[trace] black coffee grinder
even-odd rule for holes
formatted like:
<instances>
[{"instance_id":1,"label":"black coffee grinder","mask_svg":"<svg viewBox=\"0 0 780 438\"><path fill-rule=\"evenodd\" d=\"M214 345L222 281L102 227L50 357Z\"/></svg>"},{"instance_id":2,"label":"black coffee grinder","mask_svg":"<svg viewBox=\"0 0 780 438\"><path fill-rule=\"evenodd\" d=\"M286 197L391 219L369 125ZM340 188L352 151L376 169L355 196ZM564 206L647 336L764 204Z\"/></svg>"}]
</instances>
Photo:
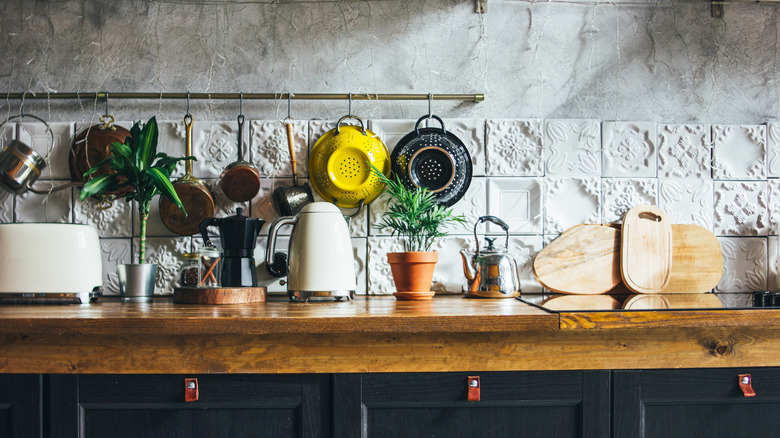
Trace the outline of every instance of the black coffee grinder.
<instances>
[{"instance_id":1,"label":"black coffee grinder","mask_svg":"<svg viewBox=\"0 0 780 438\"><path fill-rule=\"evenodd\" d=\"M242 208L237 208L235 216L220 218L209 218L202 221L199 226L203 242L209 242L208 227L213 226L219 227L219 232L223 255L223 263L221 281L222 287L256 287L258 283L255 262L253 256L257 238L265 221L259 218L248 217L242 215Z\"/></svg>"}]
</instances>

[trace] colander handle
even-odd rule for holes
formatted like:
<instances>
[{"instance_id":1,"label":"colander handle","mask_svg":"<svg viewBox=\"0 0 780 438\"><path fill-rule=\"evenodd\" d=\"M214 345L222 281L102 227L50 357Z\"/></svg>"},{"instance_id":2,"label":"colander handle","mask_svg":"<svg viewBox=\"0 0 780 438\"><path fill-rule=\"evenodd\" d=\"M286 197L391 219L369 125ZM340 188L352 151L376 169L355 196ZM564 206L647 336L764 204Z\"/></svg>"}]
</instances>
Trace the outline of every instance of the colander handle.
<instances>
[{"instance_id":1,"label":"colander handle","mask_svg":"<svg viewBox=\"0 0 780 438\"><path fill-rule=\"evenodd\" d=\"M354 214L350 215L345 215L346 217L351 218L352 218L358 215L362 210L365 204L365 198L358 201L358 205L357 210ZM331 200L334 205L337 205L338 201L336 197L332 197Z\"/></svg>"},{"instance_id":2,"label":"colander handle","mask_svg":"<svg viewBox=\"0 0 780 438\"><path fill-rule=\"evenodd\" d=\"M442 131L442 134L446 134L447 132L445 128L443 120L439 117L435 115L431 114L430 115L426 115L420 118L416 123L415 127L415 131L418 136L420 135L420 124L421 124L423 120L430 119L434 119L438 121L440 123Z\"/></svg>"},{"instance_id":3,"label":"colander handle","mask_svg":"<svg viewBox=\"0 0 780 438\"><path fill-rule=\"evenodd\" d=\"M367 132L366 130L364 121L360 118L356 116L352 115L345 115L338 120L335 130L335 135L338 135L340 132L340 128L344 120L349 119L357 120L360 124L362 134L367 137Z\"/></svg>"},{"instance_id":4,"label":"colander handle","mask_svg":"<svg viewBox=\"0 0 780 438\"><path fill-rule=\"evenodd\" d=\"M505 231L506 235L506 240L505 245L508 249L509 231L509 227L507 223L495 216L489 215L480 217L476 222L474 228L474 235L476 243L476 252L479 253L479 241L477 235L477 228L480 223L485 222L490 222L494 223L498 225Z\"/></svg>"}]
</instances>

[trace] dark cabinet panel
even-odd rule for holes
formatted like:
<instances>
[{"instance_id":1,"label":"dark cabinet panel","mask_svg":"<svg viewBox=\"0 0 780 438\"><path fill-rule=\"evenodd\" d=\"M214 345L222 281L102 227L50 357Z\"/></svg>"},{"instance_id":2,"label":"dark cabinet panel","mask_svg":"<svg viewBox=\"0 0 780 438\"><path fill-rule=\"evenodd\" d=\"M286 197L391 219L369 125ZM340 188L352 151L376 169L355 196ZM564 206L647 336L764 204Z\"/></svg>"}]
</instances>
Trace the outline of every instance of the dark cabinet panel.
<instances>
[{"instance_id":1,"label":"dark cabinet panel","mask_svg":"<svg viewBox=\"0 0 780 438\"><path fill-rule=\"evenodd\" d=\"M42 433L41 404L41 376L36 374L6 374L0 376L0 437L17 438L40 437Z\"/></svg>"},{"instance_id":2,"label":"dark cabinet panel","mask_svg":"<svg viewBox=\"0 0 780 438\"><path fill-rule=\"evenodd\" d=\"M327 376L293 375L202 375L198 376L154 375L84 375L80 376L52 376L53 384L58 385L64 394L71 394L70 400L63 398L52 401L52 425L56 422L63 433L56 432L53 436L72 437L225 437L247 436L260 437L326 437L330 428L327 416L329 409L327 399L329 382ZM185 402L185 378L198 378L198 401Z\"/></svg>"},{"instance_id":3,"label":"dark cabinet panel","mask_svg":"<svg viewBox=\"0 0 780 438\"><path fill-rule=\"evenodd\" d=\"M613 372L614 380L613 413L615 438L639 437L688 438L780 437L780 369L757 369L715 369L681 370L619 371ZM756 393L756 397L745 397L739 386L739 374L751 374L752 386Z\"/></svg>"},{"instance_id":4,"label":"dark cabinet panel","mask_svg":"<svg viewBox=\"0 0 780 438\"><path fill-rule=\"evenodd\" d=\"M343 417L348 419L334 423L335 436L370 437L466 437L481 436L504 437L603 437L609 435L609 372L550 372L429 373L341 375L334 376L334 409L336 418ZM467 401L469 375L480 375L480 401Z\"/></svg>"}]
</instances>

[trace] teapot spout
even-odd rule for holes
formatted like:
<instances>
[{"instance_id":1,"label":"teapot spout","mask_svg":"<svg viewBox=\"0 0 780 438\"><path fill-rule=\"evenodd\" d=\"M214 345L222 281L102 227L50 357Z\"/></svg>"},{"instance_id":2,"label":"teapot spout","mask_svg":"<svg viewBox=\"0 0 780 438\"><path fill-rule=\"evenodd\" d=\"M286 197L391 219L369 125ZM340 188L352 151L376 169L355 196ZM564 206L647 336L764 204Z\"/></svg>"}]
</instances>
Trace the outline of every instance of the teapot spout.
<instances>
[{"instance_id":1,"label":"teapot spout","mask_svg":"<svg viewBox=\"0 0 780 438\"><path fill-rule=\"evenodd\" d=\"M474 265L472 260L472 256L471 252L465 249L461 249L460 252L462 258L464 275L469 282L474 281L477 275L477 271Z\"/></svg>"}]
</instances>

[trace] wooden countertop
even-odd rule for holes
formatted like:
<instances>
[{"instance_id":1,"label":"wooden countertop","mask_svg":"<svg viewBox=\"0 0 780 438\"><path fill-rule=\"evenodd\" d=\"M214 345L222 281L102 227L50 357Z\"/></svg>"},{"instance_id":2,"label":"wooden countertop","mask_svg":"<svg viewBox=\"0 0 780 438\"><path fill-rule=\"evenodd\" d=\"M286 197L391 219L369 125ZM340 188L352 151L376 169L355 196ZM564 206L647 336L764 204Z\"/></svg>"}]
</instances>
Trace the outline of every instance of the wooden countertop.
<instances>
[{"instance_id":1,"label":"wooden countertop","mask_svg":"<svg viewBox=\"0 0 780 438\"><path fill-rule=\"evenodd\" d=\"M324 301L304 303L291 303L283 297L264 303L224 305L195 305L173 304L170 298L156 298L152 304L126 304L110 299L84 306L0 305L0 333L116 334L118 330L128 334L168 334L172 335L207 334L368 333L481 332L495 332L537 330L554 330L558 328L558 316L514 299L475 300L454 296L439 297L429 301L399 301L391 296L385 297L358 298L352 301Z\"/></svg>"},{"instance_id":2,"label":"wooden countertop","mask_svg":"<svg viewBox=\"0 0 780 438\"><path fill-rule=\"evenodd\" d=\"M91 305L55 306L0 305L0 373L295 373L512 370L780 366L780 310L762 309L631 312L571 312L551 313L516 300L482 300L443 295L429 302L400 302L391 297L360 298L351 302L290 303L285 300L247 305L206 306L173 304L169 299L157 299L151 304L125 304L105 299Z\"/></svg>"}]
</instances>

